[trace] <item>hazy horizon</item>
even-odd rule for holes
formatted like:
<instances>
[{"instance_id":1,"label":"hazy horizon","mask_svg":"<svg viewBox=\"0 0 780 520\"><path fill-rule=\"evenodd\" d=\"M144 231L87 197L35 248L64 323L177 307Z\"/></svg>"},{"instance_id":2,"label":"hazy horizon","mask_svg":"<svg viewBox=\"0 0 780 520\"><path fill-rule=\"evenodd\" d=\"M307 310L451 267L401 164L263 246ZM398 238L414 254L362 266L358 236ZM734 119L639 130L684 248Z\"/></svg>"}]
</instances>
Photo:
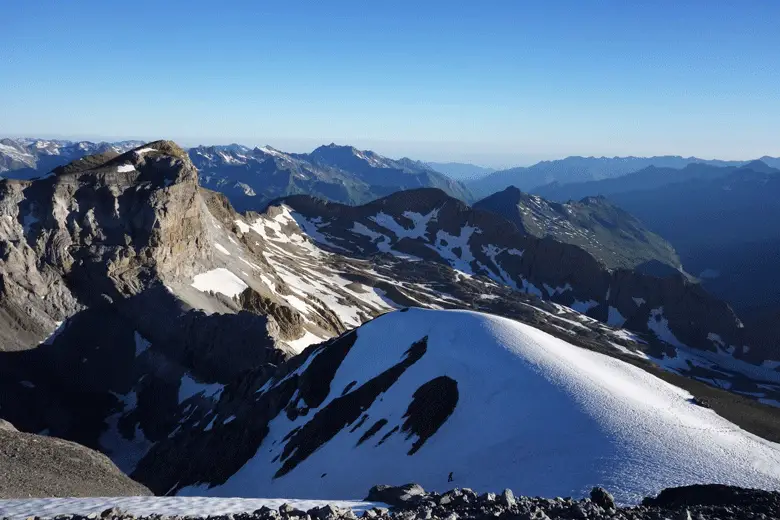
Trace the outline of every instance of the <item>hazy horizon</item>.
<instances>
[{"instance_id":1,"label":"hazy horizon","mask_svg":"<svg viewBox=\"0 0 780 520\"><path fill-rule=\"evenodd\" d=\"M140 0L119 15L114 6L95 0L74 4L45 0L33 3L14 1L5 6L0 46L4 50L3 79L4 108L2 134L168 138L186 145L240 142L302 151L332 140L389 155L503 167L568 156L635 156L674 155L739 159L780 155L780 99L774 86L780 84L780 46L776 42L775 22L780 16L780 3L673 2L668 0L639 5L614 1L594 3L562 0L541 3L501 1L483 5L402 1L386 4L345 1L323 4L311 2L261 4L244 0L219 6L199 1L183 3Z\"/></svg>"},{"instance_id":2,"label":"hazy horizon","mask_svg":"<svg viewBox=\"0 0 780 520\"><path fill-rule=\"evenodd\" d=\"M169 139L186 148L201 146L221 146L237 144L253 148L267 145L287 153L308 153L320 146L332 143L353 146L362 150L370 150L387 157L398 159L404 157L425 162L438 163L460 163L498 170L532 165L542 161L553 161L577 156L582 157L611 158L667 156L694 157L704 160L747 161L776 156L766 153L755 156L703 156L687 153L661 153L614 155L606 154L578 153L551 154L547 155L535 154L491 153L487 151L443 153L436 154L425 151L430 143L407 143L375 142L359 140L352 142L337 138L313 139L296 139L276 140L270 139L254 141L243 139L229 141L221 140L205 140L177 139L166 136L122 136L72 135L36 133L28 134L8 134L2 133L0 138L32 138L74 141L110 142L133 140L148 142L160 139ZM506 160L501 160L502 155Z\"/></svg>"},{"instance_id":3,"label":"hazy horizon","mask_svg":"<svg viewBox=\"0 0 780 520\"><path fill-rule=\"evenodd\" d=\"M780 84L780 47L777 43L775 21L780 18L780 2L677 2L662 0L645 5L608 0L597 3L562 0L539 3L499 0L486 5L407 1L379 4L354 1L273 3L238 1L215 8L205 1L159 3L143 0L120 12L99 0L85 0L73 5L52 0L6 4L0 42L3 53L3 134L166 138L188 145L239 142L270 145L297 151L333 141L396 156L406 155L432 161L458 161L500 167L568 156L629 156L675 155L730 159L780 155L780 97L775 86Z\"/></svg>"}]
</instances>

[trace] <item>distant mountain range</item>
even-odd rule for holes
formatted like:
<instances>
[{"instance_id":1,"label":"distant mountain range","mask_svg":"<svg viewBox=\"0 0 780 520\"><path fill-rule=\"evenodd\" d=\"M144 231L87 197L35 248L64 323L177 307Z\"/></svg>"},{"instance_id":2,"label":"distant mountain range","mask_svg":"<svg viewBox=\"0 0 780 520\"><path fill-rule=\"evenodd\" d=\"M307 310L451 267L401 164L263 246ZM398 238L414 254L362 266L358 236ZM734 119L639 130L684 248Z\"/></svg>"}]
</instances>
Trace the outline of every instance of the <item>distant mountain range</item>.
<instances>
[{"instance_id":1,"label":"distant mountain range","mask_svg":"<svg viewBox=\"0 0 780 520\"><path fill-rule=\"evenodd\" d=\"M682 169L650 167L618 178L564 185L551 184L537 188L534 192L554 200L563 201L588 196L604 196L638 218L652 230L667 239L679 253L686 270L700 277L705 287L741 310L780 309L780 278L777 257L780 246L780 171L761 161L753 161L744 165L724 167L702 164L691 164Z\"/></svg>"},{"instance_id":2,"label":"distant mountain range","mask_svg":"<svg viewBox=\"0 0 780 520\"><path fill-rule=\"evenodd\" d=\"M428 166L442 173L455 180L464 181L471 181L485 176L495 171L493 168L488 168L467 163L447 162L443 163L437 162L427 162Z\"/></svg>"},{"instance_id":3,"label":"distant mountain range","mask_svg":"<svg viewBox=\"0 0 780 520\"><path fill-rule=\"evenodd\" d=\"M235 207L241 210L260 210L273 199L293 194L306 193L349 204L364 203L400 190L427 187L438 188L457 198L470 201L473 197L465 186L422 162L404 158L396 160L387 158L370 151L362 151L350 146L329 145L320 147L308 154L286 153L268 146L252 148L237 144L220 146L199 146L186 150L199 171L203 185L224 192ZM26 139L3 139L0 143L0 176L22 179L44 176L55 168L89 155L111 152L118 154L139 146L142 142L128 141L112 143L75 142L56 140Z\"/></svg>"},{"instance_id":4,"label":"distant mountain range","mask_svg":"<svg viewBox=\"0 0 780 520\"><path fill-rule=\"evenodd\" d=\"M44 175L48 173L55 168L89 155L111 152L123 153L144 143L140 141L102 142L96 143L88 141L77 142L62 140L47 140L30 138L12 139L0 139L0 178L7 176L18 179L28 179Z\"/></svg>"},{"instance_id":5,"label":"distant mountain range","mask_svg":"<svg viewBox=\"0 0 780 520\"><path fill-rule=\"evenodd\" d=\"M763 161L752 161L735 166L721 166L699 163L689 164L681 168L650 166L618 177L591 181L567 183L554 182L536 187L532 192L552 200L564 202L570 200L577 200L589 196L609 196L619 193L654 189L677 183L698 179L705 180L719 178L743 171L754 171L771 173L776 170Z\"/></svg>"},{"instance_id":6,"label":"distant mountain range","mask_svg":"<svg viewBox=\"0 0 780 520\"><path fill-rule=\"evenodd\" d=\"M422 187L438 188L459 199L470 200L471 194L462 184L436 171L426 164L406 158L395 160L384 157L370 151L362 151L353 147L330 144L316 149L308 154L286 153L267 146L251 149L238 145L222 147L195 147L188 150L190 157L200 173L202 185L224 192L236 208L242 211L263 209L270 200L293 194L308 194L347 204L360 204L400 190Z\"/></svg>"},{"instance_id":7,"label":"distant mountain range","mask_svg":"<svg viewBox=\"0 0 780 520\"><path fill-rule=\"evenodd\" d=\"M555 183L563 185L572 183L594 181L618 177L650 167L678 170L694 163L721 167L746 165L749 161L734 161L706 160L694 157L668 156L644 157L584 157L574 156L558 160L540 162L528 167L519 167L494 172L480 179L468 183L468 186L477 197L483 197L504 189L509 186L515 186L524 191L532 191L546 184ZM768 164L780 164L780 159L767 157L761 158ZM596 193L587 193L582 196L594 195ZM543 196L548 195L540 191Z\"/></svg>"}]
</instances>

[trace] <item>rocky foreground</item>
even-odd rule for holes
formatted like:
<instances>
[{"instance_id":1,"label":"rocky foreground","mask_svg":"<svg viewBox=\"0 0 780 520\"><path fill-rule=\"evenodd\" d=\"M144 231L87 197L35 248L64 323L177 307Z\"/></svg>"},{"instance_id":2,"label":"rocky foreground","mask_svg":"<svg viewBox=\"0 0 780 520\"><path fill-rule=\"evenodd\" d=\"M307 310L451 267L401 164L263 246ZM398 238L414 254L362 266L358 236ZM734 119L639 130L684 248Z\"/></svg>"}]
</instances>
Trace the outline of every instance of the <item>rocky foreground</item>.
<instances>
[{"instance_id":1,"label":"rocky foreground","mask_svg":"<svg viewBox=\"0 0 780 520\"><path fill-rule=\"evenodd\" d=\"M105 509L102 513L57 515L54 520L198 520L202 519L217 520L355 520L362 518L377 520L427 520L438 519L455 520L478 519L545 520L566 519L687 520L772 519L780 518L780 493L721 485L698 485L664 489L657 497L646 497L641 505L626 507L618 506L609 492L601 487L593 488L589 498L577 500L569 498L548 498L516 496L508 488L499 494L491 493L479 494L470 489L454 489L443 494L426 492L417 483L401 486L374 486L365 500L384 503L389 507L374 507L357 514L351 509L329 505L302 510L285 503L275 509L265 506L252 512L211 515L168 516L164 515L135 516L116 508ZM39 520L36 515L27 520Z\"/></svg>"}]
</instances>

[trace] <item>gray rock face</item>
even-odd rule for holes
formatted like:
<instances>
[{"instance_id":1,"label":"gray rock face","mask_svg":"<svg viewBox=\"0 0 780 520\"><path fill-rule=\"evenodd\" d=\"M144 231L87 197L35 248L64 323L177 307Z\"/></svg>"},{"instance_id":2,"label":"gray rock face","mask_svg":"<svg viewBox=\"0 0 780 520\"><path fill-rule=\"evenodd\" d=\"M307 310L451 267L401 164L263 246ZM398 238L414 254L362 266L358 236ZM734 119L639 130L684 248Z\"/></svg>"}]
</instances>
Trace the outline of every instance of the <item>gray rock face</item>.
<instances>
[{"instance_id":1,"label":"gray rock face","mask_svg":"<svg viewBox=\"0 0 780 520\"><path fill-rule=\"evenodd\" d=\"M1 180L0 188L0 414L24 431L45 431L109 453L124 471L130 471L149 447L175 429L187 416L187 400L209 402L226 384L245 371L282 363L295 353L283 343L304 335L301 316L276 295L258 296L267 287L246 274L243 294L231 297L193 288L194 277L218 271L231 258L217 247L218 240L228 245L235 214L223 197L200 189L197 172L186 154L173 143L158 140L121 155L113 153L85 157L35 181ZM258 266L263 260L246 251L244 261ZM335 319L330 332L336 334L344 329Z\"/></svg>"}]
</instances>

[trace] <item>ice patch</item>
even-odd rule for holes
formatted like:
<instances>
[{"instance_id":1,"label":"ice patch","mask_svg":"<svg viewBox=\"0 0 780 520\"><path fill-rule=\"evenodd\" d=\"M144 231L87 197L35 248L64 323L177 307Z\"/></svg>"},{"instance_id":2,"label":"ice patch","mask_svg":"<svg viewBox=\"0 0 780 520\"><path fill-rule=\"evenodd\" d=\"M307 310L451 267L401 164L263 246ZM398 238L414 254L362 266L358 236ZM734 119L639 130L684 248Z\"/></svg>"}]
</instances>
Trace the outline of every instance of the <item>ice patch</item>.
<instances>
[{"instance_id":1,"label":"ice patch","mask_svg":"<svg viewBox=\"0 0 780 520\"><path fill-rule=\"evenodd\" d=\"M583 314L586 314L590 309L595 307L600 304L592 299L584 302L576 300L572 303L570 307L574 310Z\"/></svg>"},{"instance_id":2,"label":"ice patch","mask_svg":"<svg viewBox=\"0 0 780 520\"><path fill-rule=\"evenodd\" d=\"M134 334L135 344L136 357L140 356L143 353L150 348L151 344L149 341L142 336L136 331Z\"/></svg>"},{"instance_id":3,"label":"ice patch","mask_svg":"<svg viewBox=\"0 0 780 520\"><path fill-rule=\"evenodd\" d=\"M67 320L63 321L54 322L56 327L52 333L42 342L46 345L51 345L67 326Z\"/></svg>"},{"instance_id":4,"label":"ice patch","mask_svg":"<svg viewBox=\"0 0 780 520\"><path fill-rule=\"evenodd\" d=\"M300 229L314 241L326 246L342 251L349 252L346 249L333 243L330 239L319 230L328 226L330 223L322 223L320 218L310 220L298 213L288 213L298 225ZM286 205L282 207L286 209Z\"/></svg>"},{"instance_id":5,"label":"ice patch","mask_svg":"<svg viewBox=\"0 0 780 520\"><path fill-rule=\"evenodd\" d=\"M224 388L224 384L214 383L200 383L196 381L188 374L184 374L181 379L178 394L179 405L187 399L195 395L202 394L203 397L210 397L216 400L221 394Z\"/></svg>"},{"instance_id":6,"label":"ice patch","mask_svg":"<svg viewBox=\"0 0 780 520\"><path fill-rule=\"evenodd\" d=\"M438 252L441 257L449 262L452 267L460 271L471 274L473 273L471 265L474 259L469 247L469 240L473 233L481 233L482 231L475 227L467 226L463 226L458 236L452 235L443 230L438 230L434 244L426 244L426 246ZM456 253L454 249L460 249L460 254Z\"/></svg>"},{"instance_id":7,"label":"ice patch","mask_svg":"<svg viewBox=\"0 0 780 520\"><path fill-rule=\"evenodd\" d=\"M648 328L661 340L671 345L678 347L683 347L687 348L688 347L677 339L669 328L668 323L668 319L663 316L663 307L659 307L651 310L650 317L648 321Z\"/></svg>"},{"instance_id":8,"label":"ice patch","mask_svg":"<svg viewBox=\"0 0 780 520\"><path fill-rule=\"evenodd\" d=\"M372 230L363 224L359 222L353 222L353 227L348 231L358 234L366 236L372 239L372 241L376 240L380 238L389 238L385 235Z\"/></svg>"},{"instance_id":9,"label":"ice patch","mask_svg":"<svg viewBox=\"0 0 780 520\"><path fill-rule=\"evenodd\" d=\"M542 285L550 297L554 296L556 294L562 294L569 290L573 290L572 286L567 282L564 287L556 287L554 288L545 283Z\"/></svg>"},{"instance_id":10,"label":"ice patch","mask_svg":"<svg viewBox=\"0 0 780 520\"><path fill-rule=\"evenodd\" d=\"M117 172L120 173L126 173L135 171L135 166L132 164L122 164L124 165L119 165L117 168Z\"/></svg>"},{"instance_id":11,"label":"ice patch","mask_svg":"<svg viewBox=\"0 0 780 520\"><path fill-rule=\"evenodd\" d=\"M239 257L240 262L241 261L255 270L261 271L260 270L262 269L258 265L249 261L248 261L242 257Z\"/></svg>"},{"instance_id":12,"label":"ice patch","mask_svg":"<svg viewBox=\"0 0 780 520\"><path fill-rule=\"evenodd\" d=\"M252 228L244 222L240 220L236 219L234 222L240 230L243 233L247 233Z\"/></svg>"},{"instance_id":13,"label":"ice patch","mask_svg":"<svg viewBox=\"0 0 780 520\"><path fill-rule=\"evenodd\" d=\"M532 283L525 279L522 279L522 287L523 291L529 294L533 294L540 298L544 298L543 297L542 291Z\"/></svg>"},{"instance_id":14,"label":"ice patch","mask_svg":"<svg viewBox=\"0 0 780 520\"><path fill-rule=\"evenodd\" d=\"M402 215L413 222L413 227L409 229L405 228L395 221L394 217L383 212L368 218L377 224L389 230L395 234L398 239L405 238L415 239L420 238L427 239L427 229L428 223L432 220L436 220L439 211L438 208L424 215L415 212L405 211Z\"/></svg>"},{"instance_id":15,"label":"ice patch","mask_svg":"<svg viewBox=\"0 0 780 520\"><path fill-rule=\"evenodd\" d=\"M302 352L305 348L313 344L319 343L325 340L324 339L308 331L307 330L302 337L295 340L286 341L286 343L298 353Z\"/></svg>"},{"instance_id":16,"label":"ice patch","mask_svg":"<svg viewBox=\"0 0 780 520\"><path fill-rule=\"evenodd\" d=\"M608 311L608 315L607 324L614 327L622 327L626 321L626 317L625 319L616 307L609 306Z\"/></svg>"},{"instance_id":17,"label":"ice patch","mask_svg":"<svg viewBox=\"0 0 780 520\"><path fill-rule=\"evenodd\" d=\"M217 268L195 276L191 286L200 291L205 292L209 292L220 293L232 298L244 291L248 287L246 283L237 276L225 268Z\"/></svg>"},{"instance_id":18,"label":"ice patch","mask_svg":"<svg viewBox=\"0 0 780 520\"><path fill-rule=\"evenodd\" d=\"M124 394L113 394L123 405L122 410L106 418L107 428L101 435L99 441L103 450L123 473L129 474L133 471L138 463L153 445L145 436L138 422L133 431L132 438L127 438L119 428L119 420L126 414L134 410L137 404L137 396L134 390Z\"/></svg>"},{"instance_id":19,"label":"ice patch","mask_svg":"<svg viewBox=\"0 0 780 520\"><path fill-rule=\"evenodd\" d=\"M215 243L214 246L217 250L226 255L230 256L231 254L225 247L218 243Z\"/></svg>"}]
</instances>

